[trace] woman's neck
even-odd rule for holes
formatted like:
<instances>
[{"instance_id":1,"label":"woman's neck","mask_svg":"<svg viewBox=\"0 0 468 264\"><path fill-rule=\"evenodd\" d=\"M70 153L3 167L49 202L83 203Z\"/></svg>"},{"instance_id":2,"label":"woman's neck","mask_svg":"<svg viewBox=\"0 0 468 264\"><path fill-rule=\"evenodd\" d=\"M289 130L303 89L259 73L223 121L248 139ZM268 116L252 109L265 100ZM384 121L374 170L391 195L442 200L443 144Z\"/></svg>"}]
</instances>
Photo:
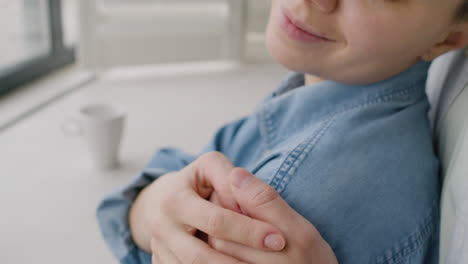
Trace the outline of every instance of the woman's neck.
<instances>
[{"instance_id":1,"label":"woman's neck","mask_svg":"<svg viewBox=\"0 0 468 264\"><path fill-rule=\"evenodd\" d=\"M317 83L325 80L323 79L313 75L305 74L305 85L308 85L316 83Z\"/></svg>"}]
</instances>

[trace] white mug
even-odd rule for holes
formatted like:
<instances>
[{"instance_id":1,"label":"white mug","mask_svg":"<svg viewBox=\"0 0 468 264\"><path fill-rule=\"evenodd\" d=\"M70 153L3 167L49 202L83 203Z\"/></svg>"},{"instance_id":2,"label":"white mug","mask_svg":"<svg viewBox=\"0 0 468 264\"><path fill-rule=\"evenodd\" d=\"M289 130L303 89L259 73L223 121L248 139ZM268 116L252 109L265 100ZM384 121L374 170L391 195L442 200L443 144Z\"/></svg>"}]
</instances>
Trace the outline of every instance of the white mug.
<instances>
[{"instance_id":1,"label":"white mug","mask_svg":"<svg viewBox=\"0 0 468 264\"><path fill-rule=\"evenodd\" d=\"M126 115L126 110L121 106L104 103L90 103L80 107L76 116L68 117L62 124L62 129L65 134L69 136L83 136L87 143L91 160L96 169L103 170L112 169L118 167L119 163L119 153L120 145L123 133Z\"/></svg>"}]
</instances>

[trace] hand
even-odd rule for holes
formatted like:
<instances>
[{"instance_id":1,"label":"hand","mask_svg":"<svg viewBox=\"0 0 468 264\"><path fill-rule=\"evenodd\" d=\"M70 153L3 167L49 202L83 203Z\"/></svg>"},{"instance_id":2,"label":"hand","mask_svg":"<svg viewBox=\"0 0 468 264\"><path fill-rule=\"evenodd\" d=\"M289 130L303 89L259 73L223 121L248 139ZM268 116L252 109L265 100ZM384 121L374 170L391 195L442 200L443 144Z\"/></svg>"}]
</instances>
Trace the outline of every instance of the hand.
<instances>
[{"instance_id":1,"label":"hand","mask_svg":"<svg viewBox=\"0 0 468 264\"><path fill-rule=\"evenodd\" d=\"M239 204L241 209L249 216L255 219L264 221L278 227L286 237L287 246L282 251L276 252L267 252L236 243L221 240L213 237L209 237L209 244L215 249L242 261L249 263L262 264L283 264L287 263L304 264L337 264L338 262L331 248L311 223L291 208L279 195L275 190L243 168L235 168L229 176L234 197ZM212 200L214 203L221 204L220 200L226 200L222 193L217 192Z\"/></svg>"},{"instance_id":2,"label":"hand","mask_svg":"<svg viewBox=\"0 0 468 264\"><path fill-rule=\"evenodd\" d=\"M129 222L133 238L137 245L149 252L153 252L153 263L240 263L236 259L216 251L204 242L194 236L197 229L213 237L242 244L255 249L273 251L266 247L264 241L267 236L273 234L280 235L281 233L278 229L271 225L235 212L239 208L234 198L229 184L228 176L235 166L220 152L212 152L204 155L178 172L174 172L164 175L150 185L141 192L130 210ZM225 196L220 200L228 209L215 205L207 200L215 188ZM284 240L275 244L281 246L280 251L284 246Z\"/></svg>"}]
</instances>

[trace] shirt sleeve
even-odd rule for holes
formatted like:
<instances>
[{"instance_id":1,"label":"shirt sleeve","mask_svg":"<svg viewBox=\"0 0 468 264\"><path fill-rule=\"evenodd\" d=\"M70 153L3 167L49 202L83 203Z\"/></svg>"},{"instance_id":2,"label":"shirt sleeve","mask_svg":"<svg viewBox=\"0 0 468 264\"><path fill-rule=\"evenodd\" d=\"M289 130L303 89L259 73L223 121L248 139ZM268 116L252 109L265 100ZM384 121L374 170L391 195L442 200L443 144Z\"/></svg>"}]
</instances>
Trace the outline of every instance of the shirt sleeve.
<instances>
[{"instance_id":1,"label":"shirt sleeve","mask_svg":"<svg viewBox=\"0 0 468 264\"><path fill-rule=\"evenodd\" d=\"M99 226L104 239L107 245L115 257L123 264L151 264L151 255L138 247L132 239L129 227L128 218L128 212L132 204L139 192L156 179L161 176L172 171L177 171L182 169L204 153L215 151L223 152L231 142L240 127L248 117L244 117L223 126L216 132L214 136L198 155L191 155L186 153L179 149L173 148L165 148L158 150L142 172L131 180L128 184L115 190L111 193L105 196L98 206L96 213Z\"/></svg>"}]
</instances>

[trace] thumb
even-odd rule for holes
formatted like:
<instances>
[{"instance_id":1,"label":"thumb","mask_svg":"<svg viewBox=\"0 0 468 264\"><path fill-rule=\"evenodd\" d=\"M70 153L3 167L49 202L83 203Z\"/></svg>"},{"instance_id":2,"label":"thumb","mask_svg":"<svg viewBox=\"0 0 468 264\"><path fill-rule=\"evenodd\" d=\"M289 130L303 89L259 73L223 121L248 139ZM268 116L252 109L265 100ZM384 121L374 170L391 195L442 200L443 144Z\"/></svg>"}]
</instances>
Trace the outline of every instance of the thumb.
<instances>
[{"instance_id":1,"label":"thumb","mask_svg":"<svg viewBox=\"0 0 468 264\"><path fill-rule=\"evenodd\" d=\"M290 207L274 189L266 183L261 180L245 169L236 167L231 171L230 176L231 188L234 196L242 211L246 213L251 217L271 224L285 231L290 225L300 219L300 215Z\"/></svg>"}]
</instances>

